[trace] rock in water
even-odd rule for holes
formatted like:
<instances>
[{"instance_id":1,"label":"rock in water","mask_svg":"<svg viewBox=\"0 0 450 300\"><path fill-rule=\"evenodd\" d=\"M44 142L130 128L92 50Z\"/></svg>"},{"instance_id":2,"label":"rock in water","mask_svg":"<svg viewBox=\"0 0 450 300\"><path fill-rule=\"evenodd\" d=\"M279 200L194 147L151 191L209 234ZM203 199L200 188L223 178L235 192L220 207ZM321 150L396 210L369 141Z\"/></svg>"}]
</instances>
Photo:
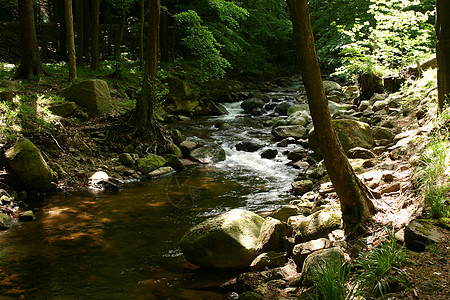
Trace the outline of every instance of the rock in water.
<instances>
[{"instance_id":1,"label":"rock in water","mask_svg":"<svg viewBox=\"0 0 450 300\"><path fill-rule=\"evenodd\" d=\"M82 81L62 91L60 95L67 99L74 102L78 105L86 109L90 115L95 116L99 116L112 112L112 101L109 89L107 83L103 80L93 79Z\"/></svg>"},{"instance_id":2,"label":"rock in water","mask_svg":"<svg viewBox=\"0 0 450 300\"><path fill-rule=\"evenodd\" d=\"M5 157L8 164L24 186L25 189L41 191L49 190L52 177L52 172L42 156L40 151L32 142L25 138L20 138L13 147L9 148L5 153Z\"/></svg>"},{"instance_id":3,"label":"rock in water","mask_svg":"<svg viewBox=\"0 0 450 300\"><path fill-rule=\"evenodd\" d=\"M198 266L207 268L230 269L241 269L249 267L251 263L256 257L256 247L262 224L264 220L261 216L251 212L239 209L235 209L226 213L205 221L191 228L183 237L181 241L181 248L187 260Z\"/></svg>"},{"instance_id":4,"label":"rock in water","mask_svg":"<svg viewBox=\"0 0 450 300\"><path fill-rule=\"evenodd\" d=\"M194 161L207 164L208 163L214 163L218 162L223 161L226 159L226 154L224 149L218 145L212 145L210 146L206 146L194 149L190 154L191 157Z\"/></svg>"}]
</instances>

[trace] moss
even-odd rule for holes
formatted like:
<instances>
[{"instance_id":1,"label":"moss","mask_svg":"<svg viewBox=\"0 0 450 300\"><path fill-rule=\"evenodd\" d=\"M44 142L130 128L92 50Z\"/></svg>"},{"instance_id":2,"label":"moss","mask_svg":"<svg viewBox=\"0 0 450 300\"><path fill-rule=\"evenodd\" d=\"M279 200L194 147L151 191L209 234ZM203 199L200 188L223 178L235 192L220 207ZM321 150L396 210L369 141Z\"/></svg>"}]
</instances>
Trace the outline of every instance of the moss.
<instances>
[{"instance_id":1,"label":"moss","mask_svg":"<svg viewBox=\"0 0 450 300\"><path fill-rule=\"evenodd\" d=\"M439 222L437 222L439 226L445 229L450 230L450 218L446 217L442 217L437 221Z\"/></svg>"}]
</instances>

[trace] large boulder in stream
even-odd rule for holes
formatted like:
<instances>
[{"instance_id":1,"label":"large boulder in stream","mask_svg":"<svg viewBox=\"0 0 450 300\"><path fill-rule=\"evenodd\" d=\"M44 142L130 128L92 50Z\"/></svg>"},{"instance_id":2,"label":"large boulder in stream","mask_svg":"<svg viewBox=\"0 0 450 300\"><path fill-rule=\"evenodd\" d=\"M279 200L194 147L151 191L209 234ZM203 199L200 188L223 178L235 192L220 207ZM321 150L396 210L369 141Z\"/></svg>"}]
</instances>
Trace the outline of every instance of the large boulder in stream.
<instances>
[{"instance_id":1,"label":"large boulder in stream","mask_svg":"<svg viewBox=\"0 0 450 300\"><path fill-rule=\"evenodd\" d=\"M24 186L25 189L41 191L49 190L52 177L51 170L42 156L40 151L32 142L25 138L20 138L13 147L9 148L5 153L5 157L8 164Z\"/></svg>"},{"instance_id":2,"label":"large boulder in stream","mask_svg":"<svg viewBox=\"0 0 450 300\"><path fill-rule=\"evenodd\" d=\"M226 213L207 220L191 228L182 238L180 246L183 253L187 260L195 265L206 268L231 269L243 269L249 267L251 263L256 257L256 248L260 232L264 219L260 216L251 212L239 209L234 209Z\"/></svg>"},{"instance_id":3,"label":"large boulder in stream","mask_svg":"<svg viewBox=\"0 0 450 300\"><path fill-rule=\"evenodd\" d=\"M209 163L214 163L222 161L226 159L226 155L225 151L221 146L217 145L211 145L209 146L205 146L198 148L194 149L190 154L191 159L192 159L197 162L208 164Z\"/></svg>"},{"instance_id":4,"label":"large boulder in stream","mask_svg":"<svg viewBox=\"0 0 450 300\"><path fill-rule=\"evenodd\" d=\"M199 106L199 102L196 95L194 91L187 82L175 77L169 77L165 79L170 89L169 98L172 100L166 105L167 109L173 113L183 113L187 114L192 115L195 109L195 108Z\"/></svg>"},{"instance_id":5,"label":"large boulder in stream","mask_svg":"<svg viewBox=\"0 0 450 300\"><path fill-rule=\"evenodd\" d=\"M88 79L75 84L70 87L65 89L61 92L61 96L65 97L68 100L75 102L77 105L86 109L90 115L95 116L99 116L110 113L113 109L112 105L112 101L109 89L106 81L97 79Z\"/></svg>"},{"instance_id":6,"label":"large boulder in stream","mask_svg":"<svg viewBox=\"0 0 450 300\"><path fill-rule=\"evenodd\" d=\"M143 173L147 174L158 169L162 167L167 163L166 159L160 156L153 154L148 154L146 157L137 159L136 162L138 169Z\"/></svg>"},{"instance_id":7,"label":"large boulder in stream","mask_svg":"<svg viewBox=\"0 0 450 300\"><path fill-rule=\"evenodd\" d=\"M305 127L301 125L288 125L284 126L279 126L272 129L272 133L274 137L278 140L282 140L289 137L292 137L296 139L302 138L306 138L307 136L307 131Z\"/></svg>"},{"instance_id":8,"label":"large boulder in stream","mask_svg":"<svg viewBox=\"0 0 450 300\"><path fill-rule=\"evenodd\" d=\"M362 122L351 119L334 119L332 123L338 137L346 153L350 148L360 147L368 149L372 148L373 144L373 140L372 131L370 127L367 123ZM309 133L308 138L308 142L311 149L316 152L319 152L318 140L314 128Z\"/></svg>"}]
</instances>

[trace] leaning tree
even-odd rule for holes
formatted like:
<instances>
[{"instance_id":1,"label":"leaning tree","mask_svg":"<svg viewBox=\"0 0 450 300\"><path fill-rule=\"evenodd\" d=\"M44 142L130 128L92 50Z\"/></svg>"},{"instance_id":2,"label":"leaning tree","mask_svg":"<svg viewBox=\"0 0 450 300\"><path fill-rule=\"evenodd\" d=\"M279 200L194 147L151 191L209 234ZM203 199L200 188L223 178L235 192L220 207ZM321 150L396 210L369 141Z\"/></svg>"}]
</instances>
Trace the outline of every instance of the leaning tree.
<instances>
[{"instance_id":1,"label":"leaning tree","mask_svg":"<svg viewBox=\"0 0 450 300\"><path fill-rule=\"evenodd\" d=\"M368 197L367 190L357 176L352 168L336 135L328 108L328 102L324 90L311 27L307 0L287 0L291 15L293 26L294 36L300 69L303 79L308 99L308 103L313 121L314 127L318 138L319 148L323 156L325 165L329 176L335 190L339 197L343 221L345 230L350 233L359 225L370 219L374 209L373 204Z\"/></svg>"}]
</instances>

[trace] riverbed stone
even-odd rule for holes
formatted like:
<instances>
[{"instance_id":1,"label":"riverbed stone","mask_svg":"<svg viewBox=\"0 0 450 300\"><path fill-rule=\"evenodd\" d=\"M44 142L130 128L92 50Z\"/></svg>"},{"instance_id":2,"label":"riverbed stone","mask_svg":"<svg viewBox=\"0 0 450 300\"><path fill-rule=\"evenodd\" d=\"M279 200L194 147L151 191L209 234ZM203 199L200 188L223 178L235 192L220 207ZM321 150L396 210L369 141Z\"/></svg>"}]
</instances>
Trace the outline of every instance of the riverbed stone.
<instances>
[{"instance_id":1,"label":"riverbed stone","mask_svg":"<svg viewBox=\"0 0 450 300\"><path fill-rule=\"evenodd\" d=\"M313 214L301 219L294 223L292 223L294 232L294 236L296 237L296 241L298 240L307 241L320 238L326 238L330 232L336 229L341 229L341 224L342 214L339 205L330 205L321 210L314 213Z\"/></svg>"},{"instance_id":2,"label":"riverbed stone","mask_svg":"<svg viewBox=\"0 0 450 300\"><path fill-rule=\"evenodd\" d=\"M273 251L269 251L261 254L256 257L252 262L250 266L251 270L254 271L261 271L267 268L272 269L272 268L281 267L286 263L286 254L288 253L284 252L278 253Z\"/></svg>"},{"instance_id":3,"label":"riverbed stone","mask_svg":"<svg viewBox=\"0 0 450 300\"><path fill-rule=\"evenodd\" d=\"M244 142L240 142L235 146L237 151L254 152L255 152L262 148L263 146L263 145L256 142L250 141L242 141Z\"/></svg>"},{"instance_id":4,"label":"riverbed stone","mask_svg":"<svg viewBox=\"0 0 450 300\"><path fill-rule=\"evenodd\" d=\"M368 149L360 147L354 147L356 148L352 148L347 151L347 157L350 158L358 158L367 159L374 158L376 157L374 153Z\"/></svg>"},{"instance_id":5,"label":"riverbed stone","mask_svg":"<svg viewBox=\"0 0 450 300\"><path fill-rule=\"evenodd\" d=\"M138 170L145 174L147 174L165 165L167 161L162 157L154 154L148 154L146 157L137 159L136 162Z\"/></svg>"},{"instance_id":6,"label":"riverbed stone","mask_svg":"<svg viewBox=\"0 0 450 300\"><path fill-rule=\"evenodd\" d=\"M307 256L304 262L302 269L302 281L305 286L310 286L317 282L320 276L326 269L330 267L334 264L343 264L344 260L344 252L340 248L336 247L330 248L316 251Z\"/></svg>"},{"instance_id":7,"label":"riverbed stone","mask_svg":"<svg viewBox=\"0 0 450 300\"><path fill-rule=\"evenodd\" d=\"M307 192L311 190L314 184L311 180L307 179L303 180L295 181L291 184L292 188L292 193L295 195L302 195Z\"/></svg>"},{"instance_id":8,"label":"riverbed stone","mask_svg":"<svg viewBox=\"0 0 450 300\"><path fill-rule=\"evenodd\" d=\"M272 129L272 133L277 140L282 140L289 137L292 137L297 139L302 138L306 138L307 136L307 132L305 127L301 125L288 125L286 126L279 126Z\"/></svg>"},{"instance_id":9,"label":"riverbed stone","mask_svg":"<svg viewBox=\"0 0 450 300\"><path fill-rule=\"evenodd\" d=\"M0 213L0 230L5 230L9 229L12 225L12 218L9 216L3 213Z\"/></svg>"},{"instance_id":10,"label":"riverbed stone","mask_svg":"<svg viewBox=\"0 0 450 300\"><path fill-rule=\"evenodd\" d=\"M31 221L35 219L35 215L33 211L32 210L28 210L28 211L21 212L18 217L19 221Z\"/></svg>"},{"instance_id":11,"label":"riverbed stone","mask_svg":"<svg viewBox=\"0 0 450 300\"><path fill-rule=\"evenodd\" d=\"M167 166L165 167L161 167L155 170L148 173L148 176L151 177L155 177L171 173L176 171L172 168L173 167Z\"/></svg>"},{"instance_id":12,"label":"riverbed stone","mask_svg":"<svg viewBox=\"0 0 450 300\"><path fill-rule=\"evenodd\" d=\"M185 140L179 144L179 148L180 148L182 152L184 157L189 157L191 152L197 147L197 143L193 141L187 140Z\"/></svg>"},{"instance_id":13,"label":"riverbed stone","mask_svg":"<svg viewBox=\"0 0 450 300\"><path fill-rule=\"evenodd\" d=\"M322 83L323 83L323 86L324 90L327 95L334 93L342 94L342 86L339 84L337 82L324 80Z\"/></svg>"},{"instance_id":14,"label":"riverbed stone","mask_svg":"<svg viewBox=\"0 0 450 300\"><path fill-rule=\"evenodd\" d=\"M241 104L241 108L247 112L251 113L252 112L257 111L254 109L261 109L263 108L265 104L264 100L257 98L251 98L244 100Z\"/></svg>"},{"instance_id":15,"label":"riverbed stone","mask_svg":"<svg viewBox=\"0 0 450 300\"><path fill-rule=\"evenodd\" d=\"M261 157L267 159L271 159L275 158L278 154L278 150L274 149L265 149L265 150L261 152Z\"/></svg>"},{"instance_id":16,"label":"riverbed stone","mask_svg":"<svg viewBox=\"0 0 450 300\"><path fill-rule=\"evenodd\" d=\"M168 96L171 100L166 107L173 113L182 113L190 115L194 113L195 108L200 104L194 91L189 84L185 81L181 79L174 77L169 77L165 79L169 87L170 92Z\"/></svg>"},{"instance_id":17,"label":"riverbed stone","mask_svg":"<svg viewBox=\"0 0 450 300\"><path fill-rule=\"evenodd\" d=\"M295 245L293 249L293 257L298 269L301 270L302 267L305 260L308 255L314 252L319 250L324 249L331 247L331 242L329 239L325 238L321 238L317 239L302 243Z\"/></svg>"},{"instance_id":18,"label":"riverbed stone","mask_svg":"<svg viewBox=\"0 0 450 300\"><path fill-rule=\"evenodd\" d=\"M171 167L175 170L177 171L181 171L185 169L185 165L183 163L176 155L172 154L167 154L163 156L165 157L163 158L167 161L167 165Z\"/></svg>"},{"instance_id":19,"label":"riverbed stone","mask_svg":"<svg viewBox=\"0 0 450 300\"><path fill-rule=\"evenodd\" d=\"M292 230L286 223L282 222L277 219L270 217L266 217L261 227L260 234L258 238L256 249L258 254L270 251L280 252L286 250L283 247L283 237L289 236Z\"/></svg>"},{"instance_id":20,"label":"riverbed stone","mask_svg":"<svg viewBox=\"0 0 450 300\"><path fill-rule=\"evenodd\" d=\"M286 116L289 108L294 104L290 102L282 102L278 104L277 104L274 110L275 110L275 112L282 116Z\"/></svg>"},{"instance_id":21,"label":"riverbed stone","mask_svg":"<svg viewBox=\"0 0 450 300\"><path fill-rule=\"evenodd\" d=\"M133 166L135 162L135 160L131 154L129 153L122 153L119 155L119 159L122 164L127 167Z\"/></svg>"},{"instance_id":22,"label":"riverbed stone","mask_svg":"<svg viewBox=\"0 0 450 300\"><path fill-rule=\"evenodd\" d=\"M193 227L182 237L180 246L187 260L195 265L206 268L231 269L241 269L249 267L251 263L256 257L256 248L264 218L252 212L239 209L233 209L233 210L213 218L207 220Z\"/></svg>"},{"instance_id":23,"label":"riverbed stone","mask_svg":"<svg viewBox=\"0 0 450 300\"><path fill-rule=\"evenodd\" d=\"M270 214L269 217L276 219L282 222L287 222L288 219L292 216L300 215L300 214L304 213L304 209L303 211L298 205L294 205L288 204L290 205L284 205Z\"/></svg>"},{"instance_id":24,"label":"riverbed stone","mask_svg":"<svg viewBox=\"0 0 450 300\"><path fill-rule=\"evenodd\" d=\"M346 153L350 148L361 147L369 149L373 146L373 142L372 131L370 127L367 123L362 122L351 119L334 119L332 123L338 137ZM314 129L309 132L308 139L309 144L311 149L316 152L319 152L318 140Z\"/></svg>"},{"instance_id":25,"label":"riverbed stone","mask_svg":"<svg viewBox=\"0 0 450 300\"><path fill-rule=\"evenodd\" d=\"M40 151L32 142L25 138L19 138L15 145L8 149L5 153L5 157L8 164L11 168L26 190L27 189L41 191L45 191L49 189L51 185L52 175L51 170L42 156Z\"/></svg>"},{"instance_id":26,"label":"riverbed stone","mask_svg":"<svg viewBox=\"0 0 450 300\"><path fill-rule=\"evenodd\" d=\"M99 116L110 113L113 109L112 105L112 101L109 89L106 81L97 79L88 79L75 84L70 87L65 89L61 92L61 96L65 97L66 99L74 102L78 105L86 109L90 115L95 116Z\"/></svg>"},{"instance_id":27,"label":"riverbed stone","mask_svg":"<svg viewBox=\"0 0 450 300\"><path fill-rule=\"evenodd\" d=\"M289 116L286 121L286 125L298 125L305 126L305 128L307 124L311 122L311 116L305 111L297 111Z\"/></svg>"},{"instance_id":28,"label":"riverbed stone","mask_svg":"<svg viewBox=\"0 0 450 300\"><path fill-rule=\"evenodd\" d=\"M226 154L224 149L219 145L210 145L194 149L191 153L190 156L194 161L207 164L208 163L214 163L222 161L226 159Z\"/></svg>"}]
</instances>

